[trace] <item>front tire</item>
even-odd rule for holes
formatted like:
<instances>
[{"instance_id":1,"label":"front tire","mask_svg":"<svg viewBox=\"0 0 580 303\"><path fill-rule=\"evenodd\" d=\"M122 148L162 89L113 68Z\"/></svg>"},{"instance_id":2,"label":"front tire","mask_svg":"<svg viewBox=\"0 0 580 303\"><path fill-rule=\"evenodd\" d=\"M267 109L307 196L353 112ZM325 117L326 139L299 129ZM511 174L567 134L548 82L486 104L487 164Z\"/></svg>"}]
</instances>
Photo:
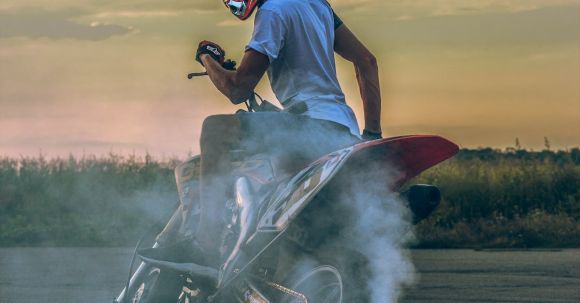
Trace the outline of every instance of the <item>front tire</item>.
<instances>
[{"instance_id":1,"label":"front tire","mask_svg":"<svg viewBox=\"0 0 580 303\"><path fill-rule=\"evenodd\" d=\"M175 274L167 272L163 272L156 268L152 268L148 274L141 277L127 293L129 299L125 302L134 303L176 303L182 287L182 281L181 277Z\"/></svg>"}]
</instances>

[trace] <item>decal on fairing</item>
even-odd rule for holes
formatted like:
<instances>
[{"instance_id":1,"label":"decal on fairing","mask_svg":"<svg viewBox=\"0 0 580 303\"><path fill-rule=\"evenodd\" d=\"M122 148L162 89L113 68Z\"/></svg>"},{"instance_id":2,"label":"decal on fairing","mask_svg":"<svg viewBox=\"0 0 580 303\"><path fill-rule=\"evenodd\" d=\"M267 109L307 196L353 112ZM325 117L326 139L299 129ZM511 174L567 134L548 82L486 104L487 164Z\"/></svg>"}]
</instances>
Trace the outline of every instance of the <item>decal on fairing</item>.
<instances>
[{"instance_id":1,"label":"decal on fairing","mask_svg":"<svg viewBox=\"0 0 580 303\"><path fill-rule=\"evenodd\" d=\"M334 175L345 159L349 157L354 148L350 147L333 153L319 160L303 170L294 177L288 184L282 192L269 207L266 215L263 216L258 229L264 231L282 231L288 224L308 203L318 192Z\"/></svg>"}]
</instances>

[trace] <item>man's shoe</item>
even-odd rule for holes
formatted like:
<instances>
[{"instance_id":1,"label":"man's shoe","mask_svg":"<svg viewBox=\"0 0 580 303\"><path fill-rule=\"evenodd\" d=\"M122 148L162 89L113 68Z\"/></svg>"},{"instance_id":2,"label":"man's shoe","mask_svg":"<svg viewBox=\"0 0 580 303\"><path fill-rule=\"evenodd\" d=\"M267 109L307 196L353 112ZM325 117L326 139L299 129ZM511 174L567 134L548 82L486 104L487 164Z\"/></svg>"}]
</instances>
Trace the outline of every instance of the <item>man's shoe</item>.
<instances>
[{"instance_id":1,"label":"man's shoe","mask_svg":"<svg viewBox=\"0 0 580 303\"><path fill-rule=\"evenodd\" d=\"M143 249L138 250L137 254L143 261L153 266L163 269L185 273L209 279L216 282L218 278L218 271L215 266L210 266L204 253L200 246L191 237L178 242L165 246L155 248Z\"/></svg>"}]
</instances>

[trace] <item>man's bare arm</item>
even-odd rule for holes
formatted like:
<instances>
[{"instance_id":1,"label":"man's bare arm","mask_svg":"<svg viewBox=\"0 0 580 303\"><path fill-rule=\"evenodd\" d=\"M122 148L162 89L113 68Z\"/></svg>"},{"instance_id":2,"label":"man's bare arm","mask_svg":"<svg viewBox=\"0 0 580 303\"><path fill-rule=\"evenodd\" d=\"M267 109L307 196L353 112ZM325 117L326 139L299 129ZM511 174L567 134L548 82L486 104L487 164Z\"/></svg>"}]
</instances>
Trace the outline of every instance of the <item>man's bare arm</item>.
<instances>
[{"instance_id":1,"label":"man's bare arm","mask_svg":"<svg viewBox=\"0 0 580 303\"><path fill-rule=\"evenodd\" d=\"M336 29L334 49L341 56L354 64L357 79L363 104L365 120L365 130L375 133L381 133L381 98L378 65L376 58L358 39L350 30L347 26L343 24Z\"/></svg>"},{"instance_id":2,"label":"man's bare arm","mask_svg":"<svg viewBox=\"0 0 580 303\"><path fill-rule=\"evenodd\" d=\"M200 57L206 69L211 80L218 90L224 94L232 103L237 104L245 101L253 92L256 86L265 73L269 66L269 61L267 56L251 49L246 51L239 67L236 71L230 71L225 69L216 61L209 56L205 54Z\"/></svg>"}]
</instances>

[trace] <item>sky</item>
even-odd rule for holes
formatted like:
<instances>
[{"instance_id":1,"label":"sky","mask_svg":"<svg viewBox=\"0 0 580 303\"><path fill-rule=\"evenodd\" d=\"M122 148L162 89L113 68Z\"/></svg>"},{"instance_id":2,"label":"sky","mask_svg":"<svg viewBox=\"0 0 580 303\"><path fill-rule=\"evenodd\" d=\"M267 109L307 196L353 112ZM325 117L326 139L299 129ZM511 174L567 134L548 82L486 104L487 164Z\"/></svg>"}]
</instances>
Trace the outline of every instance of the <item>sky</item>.
<instances>
[{"instance_id":1,"label":"sky","mask_svg":"<svg viewBox=\"0 0 580 303\"><path fill-rule=\"evenodd\" d=\"M253 21L238 21L223 6L220 0L124 0L3 0L0 4L0 156L65 156L69 154L148 153L160 157L182 157L199 151L200 128L204 118L213 114L234 113L239 107L230 104L206 79L186 80L187 72L203 70L192 58L198 42L205 39L215 41L225 48L228 57L239 61L251 34ZM329 0L336 12L379 59L383 102L382 123L384 136L411 134L439 134L467 148L486 147L504 148L514 146L516 137L524 148L542 149L546 136L553 148L580 147L580 0ZM352 65L337 57L338 75L349 102L362 123L362 106ZM275 100L266 76L256 89L270 100Z\"/></svg>"}]
</instances>

